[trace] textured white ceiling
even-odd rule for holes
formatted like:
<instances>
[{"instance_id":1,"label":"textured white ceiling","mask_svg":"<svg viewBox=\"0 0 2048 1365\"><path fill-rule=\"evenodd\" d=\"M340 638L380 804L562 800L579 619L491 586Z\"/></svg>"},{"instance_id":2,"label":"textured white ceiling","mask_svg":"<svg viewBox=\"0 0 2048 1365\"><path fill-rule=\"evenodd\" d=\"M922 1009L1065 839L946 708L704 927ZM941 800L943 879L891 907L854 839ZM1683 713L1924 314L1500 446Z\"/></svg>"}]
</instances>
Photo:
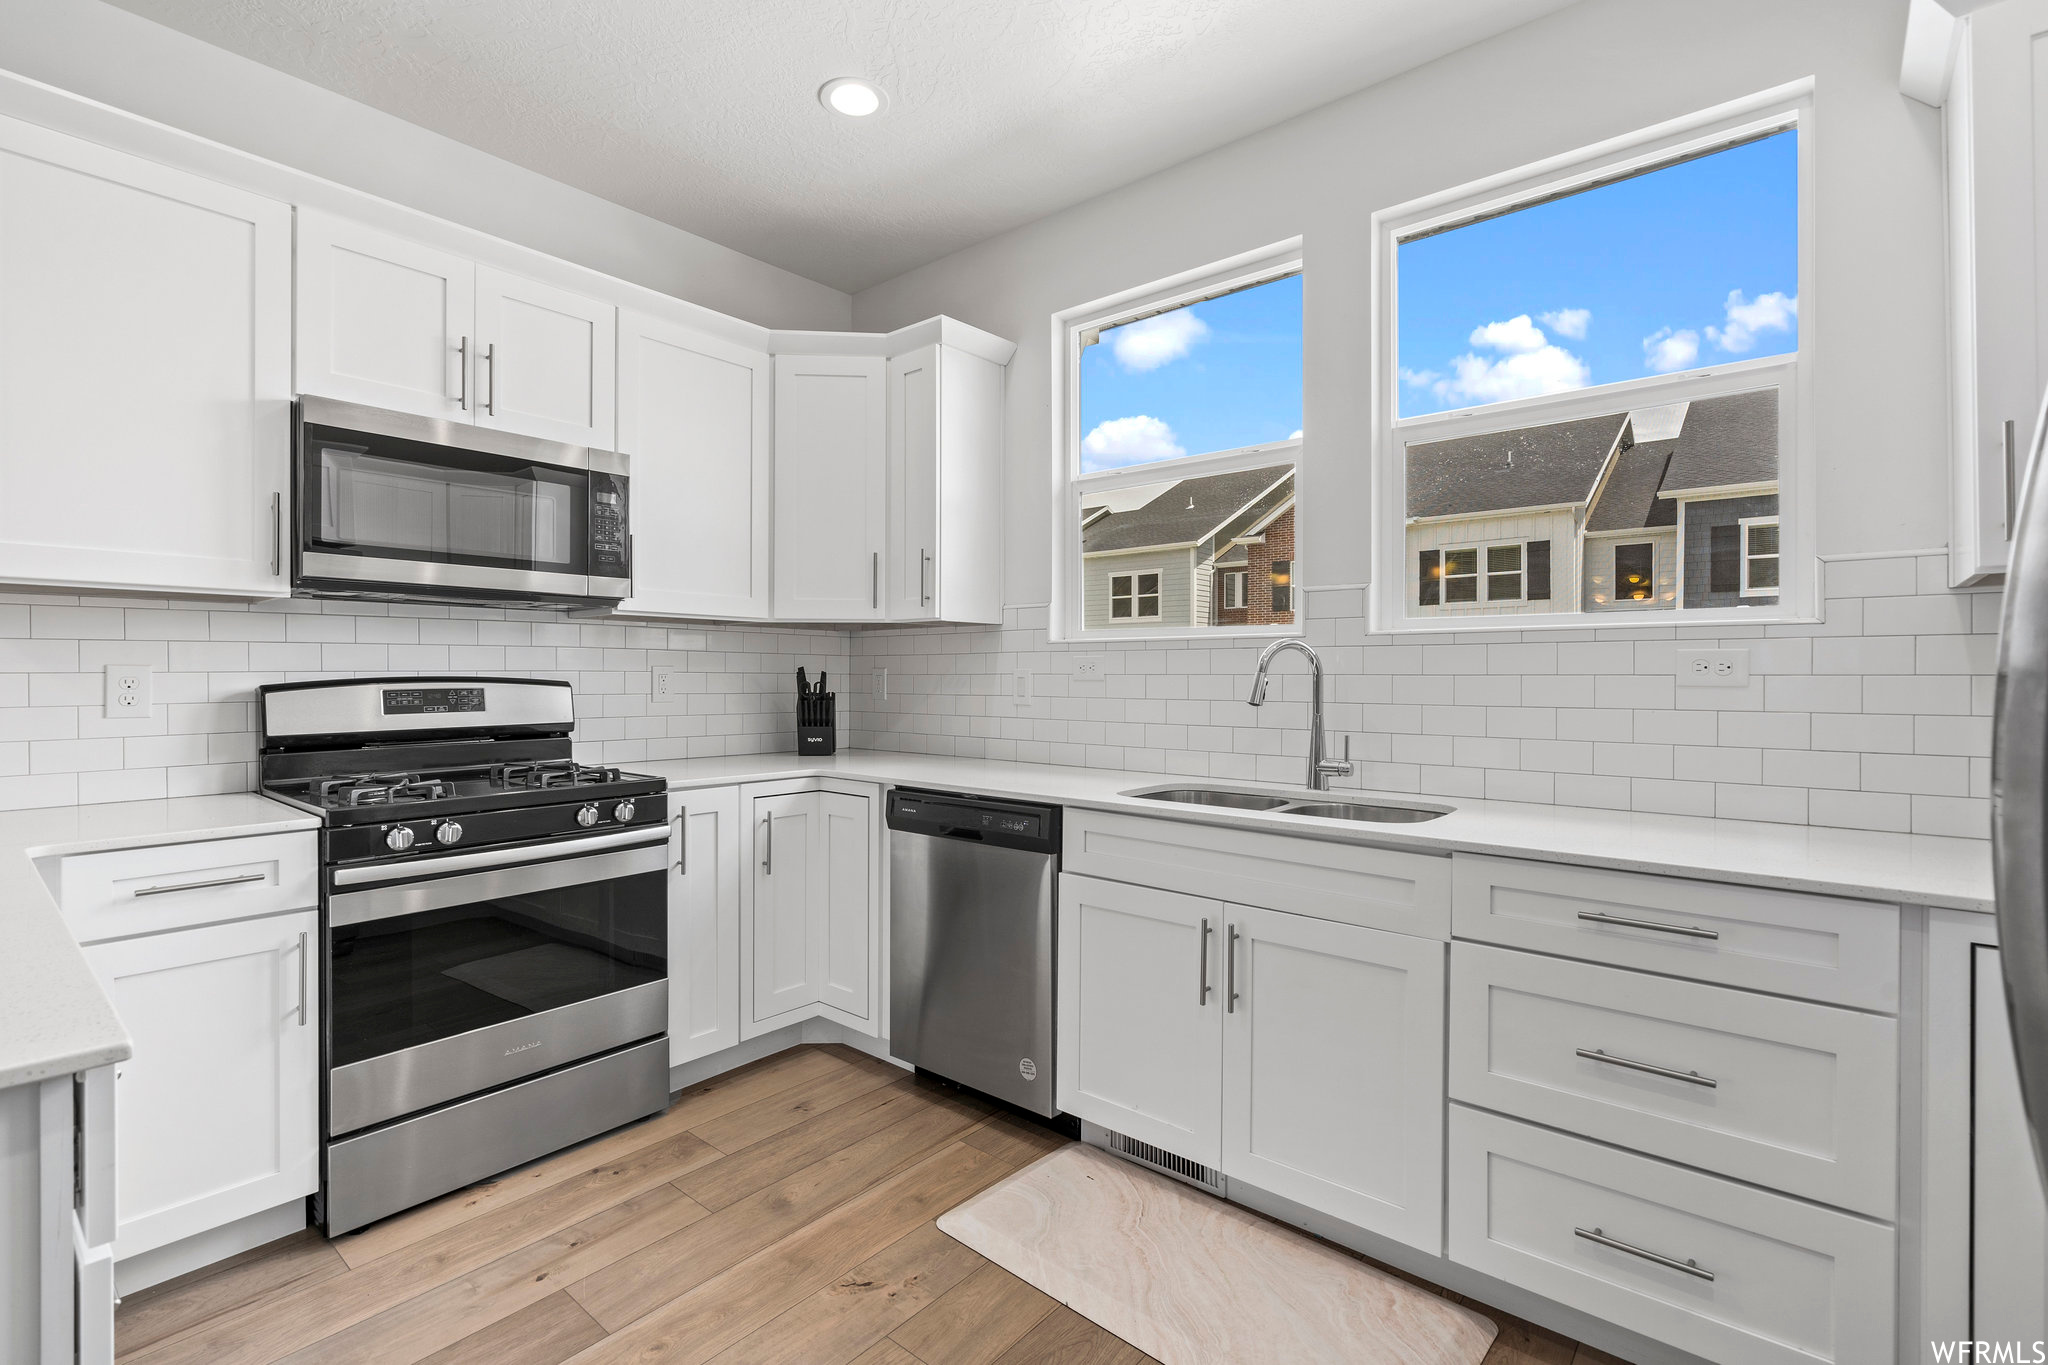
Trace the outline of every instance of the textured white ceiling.
<instances>
[{"instance_id":1,"label":"textured white ceiling","mask_svg":"<svg viewBox=\"0 0 2048 1365\"><path fill-rule=\"evenodd\" d=\"M855 291L1556 9L1571 0L115 0L121 7L575 186L841 289ZM823 81L842 74L870 77L891 97L883 114L854 121L825 112L814 96Z\"/></svg>"}]
</instances>

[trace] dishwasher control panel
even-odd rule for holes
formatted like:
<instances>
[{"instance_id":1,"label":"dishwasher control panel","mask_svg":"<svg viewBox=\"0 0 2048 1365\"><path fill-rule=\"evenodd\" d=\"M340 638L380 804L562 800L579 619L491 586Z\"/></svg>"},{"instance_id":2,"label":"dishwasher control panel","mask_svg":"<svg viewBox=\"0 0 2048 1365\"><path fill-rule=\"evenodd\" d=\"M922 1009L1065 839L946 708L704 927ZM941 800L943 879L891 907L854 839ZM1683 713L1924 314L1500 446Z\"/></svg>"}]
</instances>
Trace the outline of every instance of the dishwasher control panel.
<instances>
[{"instance_id":1,"label":"dishwasher control panel","mask_svg":"<svg viewBox=\"0 0 2048 1365\"><path fill-rule=\"evenodd\" d=\"M891 791L887 808L887 823L890 830L944 837L979 839L1006 846L1056 851L1059 829L1059 808L957 794L898 789Z\"/></svg>"}]
</instances>

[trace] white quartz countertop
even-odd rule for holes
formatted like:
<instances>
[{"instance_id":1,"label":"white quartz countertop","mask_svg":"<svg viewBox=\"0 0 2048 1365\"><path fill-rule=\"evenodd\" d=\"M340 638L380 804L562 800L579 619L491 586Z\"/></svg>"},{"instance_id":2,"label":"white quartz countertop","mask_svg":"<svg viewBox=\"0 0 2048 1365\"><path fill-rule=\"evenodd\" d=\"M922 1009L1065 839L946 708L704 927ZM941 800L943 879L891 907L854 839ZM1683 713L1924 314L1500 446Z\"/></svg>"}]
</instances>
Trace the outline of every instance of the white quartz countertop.
<instances>
[{"instance_id":1,"label":"white quartz countertop","mask_svg":"<svg viewBox=\"0 0 2048 1365\"><path fill-rule=\"evenodd\" d=\"M319 819L250 793L98 805L46 808L0 813L0 1089L128 1059L132 1043L63 920L56 899L37 866L38 860L73 854L318 828Z\"/></svg>"},{"instance_id":2,"label":"white quartz countertop","mask_svg":"<svg viewBox=\"0 0 2048 1365\"><path fill-rule=\"evenodd\" d=\"M665 777L674 789L817 776L959 791L1419 851L1482 853L1697 878L1884 901L1989 912L1994 904L1989 841L1391 793L1370 794L1397 804L1456 807L1451 814L1419 824L1375 825L1163 803L1132 798L1125 792L1177 785L1213 785L1245 790L1280 789L1167 775L873 751L850 751L824 758L768 754L633 764L634 769Z\"/></svg>"}]
</instances>

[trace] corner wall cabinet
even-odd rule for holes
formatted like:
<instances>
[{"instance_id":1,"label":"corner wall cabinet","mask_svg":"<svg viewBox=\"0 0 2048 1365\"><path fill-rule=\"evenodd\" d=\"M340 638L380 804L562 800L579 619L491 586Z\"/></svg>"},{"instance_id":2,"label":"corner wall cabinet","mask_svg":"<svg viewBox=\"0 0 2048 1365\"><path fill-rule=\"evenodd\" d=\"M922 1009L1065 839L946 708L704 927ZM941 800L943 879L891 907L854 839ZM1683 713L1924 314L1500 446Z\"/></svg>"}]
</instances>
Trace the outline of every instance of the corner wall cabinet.
<instances>
[{"instance_id":1,"label":"corner wall cabinet","mask_svg":"<svg viewBox=\"0 0 2048 1365\"><path fill-rule=\"evenodd\" d=\"M880 910L878 803L874 789L860 784L817 781L752 785L741 790L749 864L741 917L742 1037L752 1037L816 1015L872 1035L880 1034L880 1023L872 1003L879 998Z\"/></svg>"},{"instance_id":2,"label":"corner wall cabinet","mask_svg":"<svg viewBox=\"0 0 2048 1365\"><path fill-rule=\"evenodd\" d=\"M889 528L884 568L889 620L1002 623L1001 503L1004 366L997 361L936 341L890 358L887 363Z\"/></svg>"},{"instance_id":3,"label":"corner wall cabinet","mask_svg":"<svg viewBox=\"0 0 2048 1365\"><path fill-rule=\"evenodd\" d=\"M775 613L778 618L805 621L876 621L884 619L882 563L887 517L885 365L881 356L777 355L775 367Z\"/></svg>"},{"instance_id":4,"label":"corner wall cabinet","mask_svg":"<svg viewBox=\"0 0 2048 1365\"><path fill-rule=\"evenodd\" d=\"M287 508L291 347L290 206L149 160L13 119L0 118L0 416L0 581L78 588L104 587L267 598L286 591L282 520Z\"/></svg>"}]
</instances>

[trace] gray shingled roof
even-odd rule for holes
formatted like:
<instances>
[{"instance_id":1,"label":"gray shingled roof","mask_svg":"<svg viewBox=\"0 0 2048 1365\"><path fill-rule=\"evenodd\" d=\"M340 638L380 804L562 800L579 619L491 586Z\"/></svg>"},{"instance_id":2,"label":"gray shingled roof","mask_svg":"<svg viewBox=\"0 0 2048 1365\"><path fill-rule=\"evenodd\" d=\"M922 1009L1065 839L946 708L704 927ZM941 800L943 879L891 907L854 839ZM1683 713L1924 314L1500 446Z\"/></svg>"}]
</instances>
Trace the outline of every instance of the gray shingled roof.
<instances>
[{"instance_id":1,"label":"gray shingled roof","mask_svg":"<svg viewBox=\"0 0 2048 1365\"><path fill-rule=\"evenodd\" d=\"M1289 465L1179 480L1142 507L1105 516L1083 529L1083 553L1191 543L1198 541L1241 512L1253 511L1250 505L1257 498L1261 509L1273 504L1286 490L1262 499L1258 497L1292 470Z\"/></svg>"},{"instance_id":2,"label":"gray shingled roof","mask_svg":"<svg viewBox=\"0 0 2048 1365\"><path fill-rule=\"evenodd\" d=\"M1679 443L1675 440L1639 442L1618 455L1614 469L1587 518L1586 531L1593 532L1675 526L1677 504L1658 495L1668 465Z\"/></svg>"},{"instance_id":3,"label":"gray shingled roof","mask_svg":"<svg viewBox=\"0 0 2048 1365\"><path fill-rule=\"evenodd\" d=\"M1676 449L1658 491L1666 499L1700 489L1776 482L1778 475L1778 399L1776 389L1766 389L1693 401L1687 411Z\"/></svg>"},{"instance_id":4,"label":"gray shingled roof","mask_svg":"<svg viewBox=\"0 0 2048 1365\"><path fill-rule=\"evenodd\" d=\"M1407 451L1407 515L1411 518L1471 515L1584 502L1589 498L1626 415L1613 415L1410 446Z\"/></svg>"}]
</instances>

